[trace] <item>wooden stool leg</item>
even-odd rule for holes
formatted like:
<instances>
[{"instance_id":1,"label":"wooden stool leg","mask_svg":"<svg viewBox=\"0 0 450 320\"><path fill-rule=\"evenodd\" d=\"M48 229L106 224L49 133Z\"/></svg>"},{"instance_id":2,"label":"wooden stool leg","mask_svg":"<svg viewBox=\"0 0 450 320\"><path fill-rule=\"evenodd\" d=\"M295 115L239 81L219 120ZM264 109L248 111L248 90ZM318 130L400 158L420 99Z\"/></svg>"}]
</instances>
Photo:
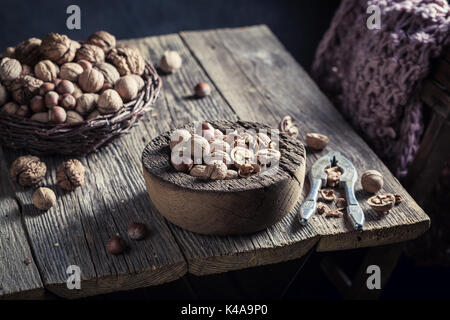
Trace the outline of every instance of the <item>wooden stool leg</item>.
<instances>
[{"instance_id":1,"label":"wooden stool leg","mask_svg":"<svg viewBox=\"0 0 450 320\"><path fill-rule=\"evenodd\" d=\"M321 262L321 268L329 279L339 291L341 295L344 299L378 299L386 285L397 264L402 252L403 243L369 248L359 269L351 279L335 262L331 257L324 257ZM381 280L380 278L381 289L368 289L367 284L367 279L372 275L367 273L367 268L372 265L378 266L380 269Z\"/></svg>"}]
</instances>

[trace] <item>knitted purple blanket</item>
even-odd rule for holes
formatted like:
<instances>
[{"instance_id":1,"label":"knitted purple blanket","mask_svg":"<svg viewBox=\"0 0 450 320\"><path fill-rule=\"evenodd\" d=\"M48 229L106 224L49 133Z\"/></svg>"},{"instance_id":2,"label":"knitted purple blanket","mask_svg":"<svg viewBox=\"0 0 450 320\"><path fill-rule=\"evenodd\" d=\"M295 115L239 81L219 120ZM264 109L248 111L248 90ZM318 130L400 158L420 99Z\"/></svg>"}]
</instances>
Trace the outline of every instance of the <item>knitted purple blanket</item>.
<instances>
[{"instance_id":1,"label":"knitted purple blanket","mask_svg":"<svg viewBox=\"0 0 450 320\"><path fill-rule=\"evenodd\" d=\"M432 59L439 56L443 47L450 43L450 10L446 0L343 0L317 50L312 70L313 76L321 88L352 123L363 135L366 140L399 178L404 177L417 151L423 131L423 107L419 94L422 80L428 76ZM366 24L369 15L366 11L369 5L377 5L380 10L381 29L369 30Z\"/></svg>"}]
</instances>

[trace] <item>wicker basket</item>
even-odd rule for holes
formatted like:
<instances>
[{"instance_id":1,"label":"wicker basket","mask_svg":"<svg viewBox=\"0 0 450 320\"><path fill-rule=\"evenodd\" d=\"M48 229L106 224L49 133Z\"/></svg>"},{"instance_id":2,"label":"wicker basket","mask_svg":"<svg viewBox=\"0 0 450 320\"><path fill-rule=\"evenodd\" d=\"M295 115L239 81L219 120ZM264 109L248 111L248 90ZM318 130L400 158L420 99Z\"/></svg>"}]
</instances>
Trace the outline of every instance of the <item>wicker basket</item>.
<instances>
[{"instance_id":1,"label":"wicker basket","mask_svg":"<svg viewBox=\"0 0 450 320\"><path fill-rule=\"evenodd\" d=\"M106 145L121 135L127 133L151 107L152 103L157 99L162 82L156 71L151 65L147 64L143 76L145 83L144 89L139 93L138 98L125 104L121 110L114 114L102 115L90 120L86 120L78 123L53 125L45 124L0 112L0 144L17 149L23 149L33 154L42 155L46 154L83 155L93 152Z\"/></svg>"}]
</instances>

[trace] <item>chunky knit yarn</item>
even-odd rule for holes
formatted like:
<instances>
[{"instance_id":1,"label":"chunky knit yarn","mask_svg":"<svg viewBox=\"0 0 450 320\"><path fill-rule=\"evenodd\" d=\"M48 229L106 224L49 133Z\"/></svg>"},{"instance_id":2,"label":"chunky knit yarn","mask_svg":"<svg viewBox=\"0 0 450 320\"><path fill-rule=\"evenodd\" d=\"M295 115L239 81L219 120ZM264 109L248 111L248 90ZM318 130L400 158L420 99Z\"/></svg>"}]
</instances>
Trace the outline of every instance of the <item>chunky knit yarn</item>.
<instances>
[{"instance_id":1,"label":"chunky knit yarn","mask_svg":"<svg viewBox=\"0 0 450 320\"><path fill-rule=\"evenodd\" d=\"M321 88L360 132L376 152L399 178L404 177L407 173L407 169L419 147L420 139L424 129L423 116L423 105L419 97L422 80L429 74L431 61L440 55L443 47L449 44L450 18L449 6L446 0L343 0L317 50L312 69L313 76ZM366 11L371 4L380 7L381 28L369 30L366 24L369 15Z\"/></svg>"}]
</instances>

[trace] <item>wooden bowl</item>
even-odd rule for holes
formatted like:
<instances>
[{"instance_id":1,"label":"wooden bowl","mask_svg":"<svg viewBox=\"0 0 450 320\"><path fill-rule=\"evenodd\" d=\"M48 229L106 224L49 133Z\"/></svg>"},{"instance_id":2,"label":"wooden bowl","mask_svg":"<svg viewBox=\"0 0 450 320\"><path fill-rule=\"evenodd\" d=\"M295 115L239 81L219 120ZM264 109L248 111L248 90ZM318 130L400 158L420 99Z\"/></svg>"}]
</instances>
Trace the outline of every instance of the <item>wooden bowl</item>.
<instances>
[{"instance_id":1,"label":"wooden bowl","mask_svg":"<svg viewBox=\"0 0 450 320\"><path fill-rule=\"evenodd\" d=\"M170 163L170 131L162 134L151 141L145 148L142 155L143 173L149 195L154 205L165 218L179 227L202 234L229 235L253 233L264 229L274 224L290 212L298 201L301 194L304 182L306 157L303 144L298 140L292 138L285 134L279 134L279 148L281 155L279 166L247 178L207 181L196 178L184 173L177 172ZM224 132L228 129L270 129L267 125L242 121L234 122L223 120L209 122L216 128ZM195 124L191 123L184 126L192 132Z\"/></svg>"}]
</instances>

